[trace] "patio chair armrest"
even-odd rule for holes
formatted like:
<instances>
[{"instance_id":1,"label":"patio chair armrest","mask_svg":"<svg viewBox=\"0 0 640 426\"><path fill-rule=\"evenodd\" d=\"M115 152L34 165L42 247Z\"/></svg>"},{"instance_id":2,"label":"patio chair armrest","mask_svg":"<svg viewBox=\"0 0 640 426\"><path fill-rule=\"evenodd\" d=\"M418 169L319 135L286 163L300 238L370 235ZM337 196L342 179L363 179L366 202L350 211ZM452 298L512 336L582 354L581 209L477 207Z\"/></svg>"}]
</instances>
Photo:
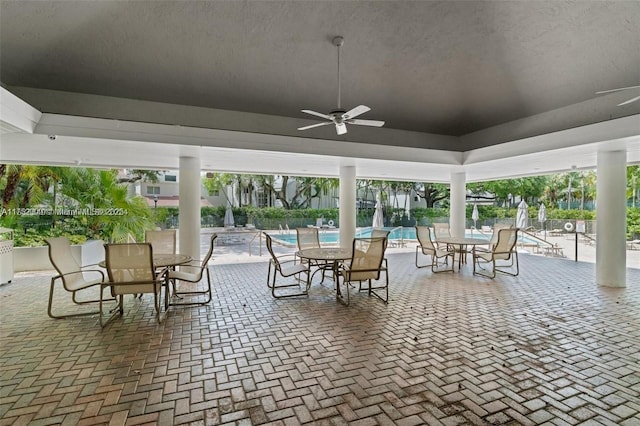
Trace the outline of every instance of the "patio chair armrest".
<instances>
[{"instance_id":1,"label":"patio chair armrest","mask_svg":"<svg viewBox=\"0 0 640 426\"><path fill-rule=\"evenodd\" d=\"M89 268L94 268L95 270L95 267L102 268L100 265L100 263L93 263L91 264L84 265L80 268L82 269Z\"/></svg>"},{"instance_id":2,"label":"patio chair armrest","mask_svg":"<svg viewBox=\"0 0 640 426\"><path fill-rule=\"evenodd\" d=\"M180 266L195 267L200 268L202 265L200 261L195 259L191 261L183 264L178 265L176 266ZM213 259L211 259L206 263L213 261Z\"/></svg>"},{"instance_id":3,"label":"patio chair armrest","mask_svg":"<svg viewBox=\"0 0 640 426\"><path fill-rule=\"evenodd\" d=\"M298 257L296 253L292 253L290 254L285 254L277 256L276 257L279 262L284 263L295 262ZM283 260L281 259L292 258L289 260Z\"/></svg>"},{"instance_id":4,"label":"patio chair armrest","mask_svg":"<svg viewBox=\"0 0 640 426\"><path fill-rule=\"evenodd\" d=\"M105 276L104 271L99 269L80 269L82 270L70 272L62 274L58 274L55 278L60 278L68 276L77 274L81 274L91 272L95 272L100 274L102 278L103 282Z\"/></svg>"},{"instance_id":5,"label":"patio chair armrest","mask_svg":"<svg viewBox=\"0 0 640 426\"><path fill-rule=\"evenodd\" d=\"M482 247L474 246L472 252L490 253L491 253L491 250Z\"/></svg>"}]
</instances>

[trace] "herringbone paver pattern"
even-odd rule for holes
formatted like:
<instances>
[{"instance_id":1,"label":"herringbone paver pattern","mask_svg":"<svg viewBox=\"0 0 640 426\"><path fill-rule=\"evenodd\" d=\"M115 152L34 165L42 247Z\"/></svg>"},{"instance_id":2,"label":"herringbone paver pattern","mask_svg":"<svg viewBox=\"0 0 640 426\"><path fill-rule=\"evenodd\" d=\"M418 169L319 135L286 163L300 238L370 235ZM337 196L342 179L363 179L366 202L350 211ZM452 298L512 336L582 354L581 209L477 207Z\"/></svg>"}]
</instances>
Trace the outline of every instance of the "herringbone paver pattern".
<instances>
[{"instance_id":1,"label":"herringbone paver pattern","mask_svg":"<svg viewBox=\"0 0 640 426\"><path fill-rule=\"evenodd\" d=\"M640 425L640 269L629 269L627 289L599 288L594 283L594 264L521 255L521 274L518 278L500 276L494 280L470 276L469 265L459 273L436 274L413 267L413 253L389 254L391 277L390 303L386 305L363 293L353 296L349 308L336 303L332 289L315 284L308 299L273 300L265 287L267 263L212 265L215 299L206 307L171 307L164 323L156 325L150 298L126 301L125 316L102 330L96 316L55 321L46 316L49 275L17 277L12 284L1 286L0 425L21 425L254 424L453 425L539 424Z\"/></svg>"}]
</instances>

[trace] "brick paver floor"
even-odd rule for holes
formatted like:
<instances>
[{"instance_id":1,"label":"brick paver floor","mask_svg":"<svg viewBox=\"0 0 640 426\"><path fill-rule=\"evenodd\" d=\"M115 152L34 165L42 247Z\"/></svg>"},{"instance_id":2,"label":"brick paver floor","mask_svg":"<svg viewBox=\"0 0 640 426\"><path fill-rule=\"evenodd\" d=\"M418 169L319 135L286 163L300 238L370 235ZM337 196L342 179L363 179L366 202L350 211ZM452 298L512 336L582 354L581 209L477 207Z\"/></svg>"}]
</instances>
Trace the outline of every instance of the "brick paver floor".
<instances>
[{"instance_id":1,"label":"brick paver floor","mask_svg":"<svg viewBox=\"0 0 640 426\"><path fill-rule=\"evenodd\" d=\"M96 316L59 320L46 317L49 273L16 276L12 283L0 287L1 344L0 349L0 425L15 425L260 424L447 425L546 424L640 425L640 269L629 269L626 289L600 288L594 282L594 264L522 255L520 277L499 276L493 280L471 276L470 265L455 273L432 274L429 269L415 269L411 252L388 254L391 288L388 306L364 293L353 295L349 308L336 303L332 288L314 283L309 298L273 300L266 289L266 262L211 265L215 299L206 307L171 307L163 324L155 323L151 298L126 299L124 316L101 330ZM55 307L68 310L77 309L60 296Z\"/></svg>"}]
</instances>

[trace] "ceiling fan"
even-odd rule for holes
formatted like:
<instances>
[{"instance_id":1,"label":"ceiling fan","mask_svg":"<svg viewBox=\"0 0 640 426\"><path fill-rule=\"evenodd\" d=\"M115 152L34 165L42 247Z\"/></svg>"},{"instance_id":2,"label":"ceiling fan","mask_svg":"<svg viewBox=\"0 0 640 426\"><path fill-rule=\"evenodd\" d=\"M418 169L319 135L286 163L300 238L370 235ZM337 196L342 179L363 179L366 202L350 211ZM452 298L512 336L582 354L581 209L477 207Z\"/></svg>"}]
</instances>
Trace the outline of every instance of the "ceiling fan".
<instances>
[{"instance_id":1,"label":"ceiling fan","mask_svg":"<svg viewBox=\"0 0 640 426\"><path fill-rule=\"evenodd\" d=\"M627 90L637 89L640 88L640 84L639 86L633 86L602 91L599 91L595 93L597 94L603 94L617 92ZM617 105L619 106L623 106L639 100L640 100L640 96L636 96L636 97L630 99L619 104Z\"/></svg>"},{"instance_id":2,"label":"ceiling fan","mask_svg":"<svg viewBox=\"0 0 640 426\"><path fill-rule=\"evenodd\" d=\"M360 115L371 110L366 105L360 105L348 111L342 110L341 103L340 65L340 48L344 43L344 38L340 36L336 36L333 40L333 44L338 48L338 96L337 109L331 111L327 114L320 113L312 110L303 109L302 112L329 120L328 121L314 124L298 128L298 130L304 130L327 125L334 124L338 135L342 135L347 133L347 124L360 125L366 126L381 127L385 124L384 121L355 119Z\"/></svg>"}]
</instances>

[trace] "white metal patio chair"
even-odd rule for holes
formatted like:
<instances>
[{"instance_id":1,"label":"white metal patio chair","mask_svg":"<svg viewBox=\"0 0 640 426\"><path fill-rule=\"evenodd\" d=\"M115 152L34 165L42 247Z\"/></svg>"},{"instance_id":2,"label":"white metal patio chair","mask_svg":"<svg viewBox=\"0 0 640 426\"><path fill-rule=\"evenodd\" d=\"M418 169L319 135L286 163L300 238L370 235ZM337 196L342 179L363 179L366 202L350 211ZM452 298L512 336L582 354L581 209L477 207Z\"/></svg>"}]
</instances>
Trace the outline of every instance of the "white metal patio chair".
<instances>
[{"instance_id":1,"label":"white metal patio chair","mask_svg":"<svg viewBox=\"0 0 640 426\"><path fill-rule=\"evenodd\" d=\"M310 270L309 263L296 263L296 254L291 254L276 256L273 250L273 244L271 236L266 233L263 233L265 237L267 249L272 257L269 263L267 279L267 284L274 298L279 298L299 296L307 296L310 285ZM306 279L304 283L304 289L296 293L282 292L280 291L287 288L299 287L303 284L302 274L306 274ZM295 278L295 283L277 284L277 278L278 274L283 279L292 277ZM273 274L271 273L273 268Z\"/></svg>"},{"instance_id":2,"label":"white metal patio chair","mask_svg":"<svg viewBox=\"0 0 640 426\"><path fill-rule=\"evenodd\" d=\"M65 237L57 237L55 238L49 238L45 240L48 246L48 252L50 261L58 274L51 278L49 299L47 312L49 317L58 319L79 316L96 314L100 311L94 311L60 315L54 315L53 310L54 289L55 285L58 280L62 283L64 290L71 293L73 303L80 305L102 302L100 299L82 300L78 300L78 292L89 289L93 287L97 287L104 281L105 277L104 272L93 265L89 265L83 268L80 264L74 257L72 253L70 241Z\"/></svg>"},{"instance_id":3,"label":"white metal patio chair","mask_svg":"<svg viewBox=\"0 0 640 426\"><path fill-rule=\"evenodd\" d=\"M156 320L160 324L161 302L161 296L162 290L166 283L168 269L157 272L153 263L153 250L150 243L126 243L122 244L105 244L106 266L109 280L100 284L101 298L105 289L110 289L113 296L118 298L118 310L107 321L103 321L102 301L100 304L100 323L103 327L118 315L122 316L124 312L123 303L123 295L128 294L138 294L151 293L154 297L154 306L156 313ZM168 295L168 288L165 288L165 299Z\"/></svg>"},{"instance_id":4,"label":"white metal patio chair","mask_svg":"<svg viewBox=\"0 0 640 426\"><path fill-rule=\"evenodd\" d=\"M350 302L350 291L351 283L358 282L358 291L368 291L368 295L373 295L381 300L385 303L388 303L388 288L389 284L388 269L384 264L384 256L387 244L387 238L354 238L352 245L352 257L348 262L342 262L337 269L336 274L337 297L340 302L348 306ZM371 281L380 281L382 271L386 277L384 281L381 285L373 285ZM364 281L368 283L367 287L362 288ZM384 296L380 295L378 291L384 291ZM345 292L342 291L342 285L344 285ZM339 281L342 277L342 283Z\"/></svg>"},{"instance_id":5,"label":"white metal patio chair","mask_svg":"<svg viewBox=\"0 0 640 426\"><path fill-rule=\"evenodd\" d=\"M145 242L152 244L154 254L175 254L177 245L176 240L176 229L170 229L168 230L149 230L145 231Z\"/></svg>"},{"instance_id":6,"label":"white metal patio chair","mask_svg":"<svg viewBox=\"0 0 640 426\"><path fill-rule=\"evenodd\" d=\"M515 248L517 241L517 235L518 229L509 227L498 230L497 242L491 245L489 249L484 249L480 247L474 247L472 251L473 263L473 275L482 275L491 278L495 278L497 272L515 276L519 274L518 252ZM492 268L488 271L482 267L483 264L490 264ZM510 269L515 267L515 272L510 272Z\"/></svg>"},{"instance_id":7,"label":"white metal patio chair","mask_svg":"<svg viewBox=\"0 0 640 426\"><path fill-rule=\"evenodd\" d=\"M210 238L210 243L209 250L203 258L201 262L194 260L185 265L181 265L179 270L169 270L166 278L173 283L174 291L173 296L182 300L185 296L189 297L205 295L207 299L200 301L193 301L173 302L171 297L167 299L169 305L203 305L208 304L211 300L212 296L210 272L208 265L212 255L217 234L213 233ZM180 290L180 281L197 285L202 279L206 272L207 286L205 290ZM183 270L184 267L195 271L189 272Z\"/></svg>"},{"instance_id":8,"label":"white metal patio chair","mask_svg":"<svg viewBox=\"0 0 640 426\"><path fill-rule=\"evenodd\" d=\"M433 241L431 235L432 235L431 228L424 226L416 226L416 236L419 243L416 247L415 264L417 268L431 267L432 272L436 273L445 272L452 272L453 270L455 250L454 249L445 245L441 248L436 246ZM438 259L445 258L444 264L448 264L447 258L451 256L451 268L437 269ZM422 265L418 263L419 253L421 253L426 256L431 256L431 263Z\"/></svg>"},{"instance_id":9,"label":"white metal patio chair","mask_svg":"<svg viewBox=\"0 0 640 426\"><path fill-rule=\"evenodd\" d=\"M308 227L306 228L296 228L297 246L299 251L302 250L312 248L319 248L321 247L319 235L319 228L315 227ZM322 272L322 282L325 278L325 273L328 267L327 263L322 261L305 259L300 258L300 263L309 263L309 267L318 267Z\"/></svg>"}]
</instances>

